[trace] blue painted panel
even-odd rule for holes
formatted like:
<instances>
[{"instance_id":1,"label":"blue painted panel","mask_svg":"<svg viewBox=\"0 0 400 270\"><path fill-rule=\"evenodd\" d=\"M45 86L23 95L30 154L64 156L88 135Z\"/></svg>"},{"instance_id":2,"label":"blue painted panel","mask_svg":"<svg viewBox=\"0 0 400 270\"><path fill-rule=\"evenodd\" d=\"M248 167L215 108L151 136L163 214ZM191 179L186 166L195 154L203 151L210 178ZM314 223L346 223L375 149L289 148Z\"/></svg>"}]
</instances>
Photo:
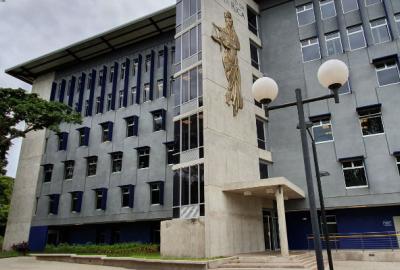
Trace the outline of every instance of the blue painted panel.
<instances>
[{"instance_id":1,"label":"blue painted panel","mask_svg":"<svg viewBox=\"0 0 400 270\"><path fill-rule=\"evenodd\" d=\"M106 87L107 77L107 66L103 66L103 75L101 83L100 101L100 105L99 112L102 113L103 113L104 109L104 103Z\"/></svg>"},{"instance_id":2,"label":"blue painted panel","mask_svg":"<svg viewBox=\"0 0 400 270\"><path fill-rule=\"evenodd\" d=\"M43 251L46 245L47 239L48 227L46 226L34 226L30 228L29 239L29 247L30 251L39 252L39 251Z\"/></svg>"},{"instance_id":3,"label":"blue painted panel","mask_svg":"<svg viewBox=\"0 0 400 270\"><path fill-rule=\"evenodd\" d=\"M116 94L117 90L118 70L119 65L116 61L114 64L114 73L112 85L112 89L111 106L111 110L115 110Z\"/></svg>"},{"instance_id":4,"label":"blue painted panel","mask_svg":"<svg viewBox=\"0 0 400 270\"><path fill-rule=\"evenodd\" d=\"M76 109L77 112L82 112L82 107L84 95L85 84L86 78L86 73L82 73L80 78L80 82L78 88L79 86L79 97Z\"/></svg>"},{"instance_id":5,"label":"blue painted panel","mask_svg":"<svg viewBox=\"0 0 400 270\"><path fill-rule=\"evenodd\" d=\"M74 76L72 76L71 81L70 88L68 89L69 93L68 106L72 107L73 106L74 96L75 85L76 81L76 77Z\"/></svg>"},{"instance_id":6,"label":"blue painted panel","mask_svg":"<svg viewBox=\"0 0 400 270\"><path fill-rule=\"evenodd\" d=\"M92 116L93 106L94 99L94 95L96 83L96 70L93 69L91 73L91 85L89 86L90 88L89 99L88 116Z\"/></svg>"},{"instance_id":7,"label":"blue painted panel","mask_svg":"<svg viewBox=\"0 0 400 270\"><path fill-rule=\"evenodd\" d=\"M53 82L52 85L50 97L50 101L54 101L55 99L57 87L57 83Z\"/></svg>"},{"instance_id":8,"label":"blue painted panel","mask_svg":"<svg viewBox=\"0 0 400 270\"><path fill-rule=\"evenodd\" d=\"M154 80L155 58L155 54L154 50L151 51L150 68L150 88L150 92L149 96L150 100L153 100L154 96Z\"/></svg>"},{"instance_id":9,"label":"blue painted panel","mask_svg":"<svg viewBox=\"0 0 400 270\"><path fill-rule=\"evenodd\" d=\"M65 91L66 85L66 81L64 78L61 83L61 87L59 97L59 102L63 103L64 101Z\"/></svg>"},{"instance_id":10,"label":"blue painted panel","mask_svg":"<svg viewBox=\"0 0 400 270\"><path fill-rule=\"evenodd\" d=\"M127 107L128 103L128 97L129 79L130 62L129 58L127 58L125 64L125 68L124 85L123 107Z\"/></svg>"},{"instance_id":11,"label":"blue painted panel","mask_svg":"<svg viewBox=\"0 0 400 270\"><path fill-rule=\"evenodd\" d=\"M168 47L166 46L164 46L164 55L163 72L163 96L166 97L167 97L168 82Z\"/></svg>"},{"instance_id":12,"label":"blue painted panel","mask_svg":"<svg viewBox=\"0 0 400 270\"><path fill-rule=\"evenodd\" d=\"M141 92L141 85L142 67L142 56L140 53L138 56L138 63L137 74L136 91L137 89L136 98L136 104L140 104Z\"/></svg>"}]
</instances>

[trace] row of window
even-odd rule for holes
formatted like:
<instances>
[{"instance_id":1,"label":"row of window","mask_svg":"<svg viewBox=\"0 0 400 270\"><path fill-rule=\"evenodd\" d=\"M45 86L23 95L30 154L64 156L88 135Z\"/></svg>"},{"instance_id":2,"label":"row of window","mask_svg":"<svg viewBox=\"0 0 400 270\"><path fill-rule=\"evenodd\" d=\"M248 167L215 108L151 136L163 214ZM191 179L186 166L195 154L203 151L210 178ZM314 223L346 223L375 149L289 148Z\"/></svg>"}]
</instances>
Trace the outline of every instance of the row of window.
<instances>
[{"instance_id":1,"label":"row of window","mask_svg":"<svg viewBox=\"0 0 400 270\"><path fill-rule=\"evenodd\" d=\"M150 163L150 147L144 147L136 148L137 152L137 168L140 169L148 168ZM122 171L123 163L123 152L114 152L110 154L110 158L111 162L110 164L112 173L117 173ZM86 176L96 176L97 170L98 156L90 156L85 158L86 160ZM170 165L177 163L177 158L178 156L175 151L175 147L173 143L166 143L166 152L167 164ZM74 177L75 160L68 160L64 162L64 180L70 180ZM54 164L44 164L43 167L43 182L51 182Z\"/></svg>"},{"instance_id":2,"label":"row of window","mask_svg":"<svg viewBox=\"0 0 400 270\"><path fill-rule=\"evenodd\" d=\"M153 132L161 131L162 130L166 130L166 111L163 109L151 111L153 118ZM126 131L126 137L138 136L139 119L137 116L125 117ZM101 142L111 142L113 137L113 122L106 122L99 124L101 128ZM89 146L90 128L88 127L84 127L77 129L79 134L79 146ZM59 132L58 135L58 151L67 150L68 134L67 132Z\"/></svg>"},{"instance_id":3,"label":"row of window","mask_svg":"<svg viewBox=\"0 0 400 270\"><path fill-rule=\"evenodd\" d=\"M315 22L315 18L314 7L313 3L307 3L307 4L296 7L296 11L298 23L299 26L304 26ZM320 0L319 3L321 15L321 19L326 19L334 17L338 14L337 13L335 5L334 0ZM342 5L343 13L351 12L359 9L358 0L341 0ZM380 0L364 0L365 6L369 6L383 2Z\"/></svg>"},{"instance_id":4,"label":"row of window","mask_svg":"<svg viewBox=\"0 0 400 270\"><path fill-rule=\"evenodd\" d=\"M174 122L175 128L174 127L175 144L177 148L177 153L184 152L190 150L199 149L199 158L202 158L204 154L203 145L204 145L203 130L203 112L199 112L199 113L186 117Z\"/></svg>"},{"instance_id":5,"label":"row of window","mask_svg":"<svg viewBox=\"0 0 400 270\"><path fill-rule=\"evenodd\" d=\"M178 107L186 103L194 100L203 96L203 84L202 86L203 80L202 67L201 65L185 72L175 79L174 84L174 90L175 106ZM198 106L202 106L201 102Z\"/></svg>"},{"instance_id":6,"label":"row of window","mask_svg":"<svg viewBox=\"0 0 400 270\"><path fill-rule=\"evenodd\" d=\"M370 22L371 29L374 42L376 44L387 42L391 40L389 29L387 24L387 20L383 18ZM352 51L367 47L363 26L360 25L356 26L347 28L347 37L349 44L351 52ZM321 57L319 42L318 38L314 37L315 38L308 39L301 41L301 46L303 58L303 62L314 61L312 60L320 59ZM334 32L325 35L325 42L328 56L340 54L344 53L341 37L339 32ZM400 31L400 25L399 28Z\"/></svg>"},{"instance_id":7,"label":"row of window","mask_svg":"<svg viewBox=\"0 0 400 270\"><path fill-rule=\"evenodd\" d=\"M185 32L180 36L176 38L175 43L175 48L176 46L174 65L175 63L175 72L181 70L181 62L184 60L197 54L201 55L202 48L201 29L201 24L198 24ZM199 60L202 58L200 57L197 59Z\"/></svg>"},{"instance_id":8,"label":"row of window","mask_svg":"<svg viewBox=\"0 0 400 270\"><path fill-rule=\"evenodd\" d=\"M182 24L189 20L193 18L194 19L200 18L201 4L201 0L178 0L176 4L176 32L178 33L180 32L182 28Z\"/></svg>"},{"instance_id":9,"label":"row of window","mask_svg":"<svg viewBox=\"0 0 400 270\"><path fill-rule=\"evenodd\" d=\"M150 190L150 203L153 205L163 205L164 189L164 182L160 181L148 183ZM122 208L134 208L134 201L135 185L125 185L120 187L121 205ZM94 206L96 210L101 210L105 211L107 207L107 196L108 190L105 188L101 188L97 189L94 189ZM79 213L81 212L83 197L83 192L81 191L70 192L71 196L71 202L70 211L73 213ZM48 214L55 215L59 214L58 213L60 194L52 194L48 195L49 201ZM36 205L38 204L36 201Z\"/></svg>"}]
</instances>

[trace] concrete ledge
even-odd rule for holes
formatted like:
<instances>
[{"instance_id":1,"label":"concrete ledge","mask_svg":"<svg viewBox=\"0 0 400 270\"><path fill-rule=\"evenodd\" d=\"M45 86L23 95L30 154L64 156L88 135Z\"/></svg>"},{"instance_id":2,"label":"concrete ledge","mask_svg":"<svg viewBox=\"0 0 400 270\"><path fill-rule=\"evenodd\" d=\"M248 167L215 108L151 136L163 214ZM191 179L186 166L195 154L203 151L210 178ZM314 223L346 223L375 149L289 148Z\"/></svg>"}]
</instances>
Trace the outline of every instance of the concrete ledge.
<instances>
[{"instance_id":1,"label":"concrete ledge","mask_svg":"<svg viewBox=\"0 0 400 270\"><path fill-rule=\"evenodd\" d=\"M332 251L333 259L340 261L361 261L382 262L400 262L400 250L364 250L340 250L338 251Z\"/></svg>"},{"instance_id":2,"label":"concrete ledge","mask_svg":"<svg viewBox=\"0 0 400 270\"><path fill-rule=\"evenodd\" d=\"M87 255L65 254L30 254L39 260L48 261L55 261L73 263L96 265L123 267L130 269L145 270L161 270L165 269L174 270L186 270L184 269L192 270L207 270L210 262L214 265L219 265L224 262L217 263L220 260L206 261L196 261L174 260L150 259L146 259L123 257L110 257L98 255Z\"/></svg>"}]
</instances>

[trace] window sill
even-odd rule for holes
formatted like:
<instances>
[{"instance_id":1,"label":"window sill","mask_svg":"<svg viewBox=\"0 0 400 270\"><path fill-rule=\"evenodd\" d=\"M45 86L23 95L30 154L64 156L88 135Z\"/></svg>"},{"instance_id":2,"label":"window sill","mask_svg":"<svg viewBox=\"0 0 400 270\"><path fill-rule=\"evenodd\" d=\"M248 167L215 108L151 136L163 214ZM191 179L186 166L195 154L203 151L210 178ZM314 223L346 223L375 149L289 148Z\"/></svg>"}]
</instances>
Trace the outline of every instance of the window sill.
<instances>
[{"instance_id":1,"label":"window sill","mask_svg":"<svg viewBox=\"0 0 400 270\"><path fill-rule=\"evenodd\" d=\"M87 175L88 178L92 178L96 176L97 175Z\"/></svg>"},{"instance_id":2,"label":"window sill","mask_svg":"<svg viewBox=\"0 0 400 270\"><path fill-rule=\"evenodd\" d=\"M334 140L331 140L327 141L315 142L316 145L321 144L330 143L334 142Z\"/></svg>"},{"instance_id":3,"label":"window sill","mask_svg":"<svg viewBox=\"0 0 400 270\"><path fill-rule=\"evenodd\" d=\"M400 84L400 82L395 83L383 85L378 85L378 88L383 88L384 87L396 85Z\"/></svg>"},{"instance_id":4,"label":"window sill","mask_svg":"<svg viewBox=\"0 0 400 270\"><path fill-rule=\"evenodd\" d=\"M369 186L367 185L363 185L365 186L358 186L350 187L346 187L346 190L361 189L369 188Z\"/></svg>"},{"instance_id":5,"label":"window sill","mask_svg":"<svg viewBox=\"0 0 400 270\"><path fill-rule=\"evenodd\" d=\"M143 168L139 168L136 170L142 170L149 169L149 167L145 167Z\"/></svg>"},{"instance_id":6,"label":"window sill","mask_svg":"<svg viewBox=\"0 0 400 270\"><path fill-rule=\"evenodd\" d=\"M383 133L379 133L366 135L361 136L364 138L368 137L372 137L376 136L385 135L384 131Z\"/></svg>"},{"instance_id":7,"label":"window sill","mask_svg":"<svg viewBox=\"0 0 400 270\"><path fill-rule=\"evenodd\" d=\"M120 171L112 172L112 174L121 174L122 170Z\"/></svg>"},{"instance_id":8,"label":"window sill","mask_svg":"<svg viewBox=\"0 0 400 270\"><path fill-rule=\"evenodd\" d=\"M71 182L72 180L72 178L68 179L64 179L65 182Z\"/></svg>"}]
</instances>

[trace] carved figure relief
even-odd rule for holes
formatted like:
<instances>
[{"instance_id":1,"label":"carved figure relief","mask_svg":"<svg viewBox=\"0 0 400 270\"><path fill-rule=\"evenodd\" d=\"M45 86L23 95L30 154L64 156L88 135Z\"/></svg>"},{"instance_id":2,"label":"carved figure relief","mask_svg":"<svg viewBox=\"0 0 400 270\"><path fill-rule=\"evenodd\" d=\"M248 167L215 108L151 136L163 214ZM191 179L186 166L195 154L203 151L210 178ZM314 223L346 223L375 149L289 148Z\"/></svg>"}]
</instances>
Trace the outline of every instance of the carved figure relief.
<instances>
[{"instance_id":1,"label":"carved figure relief","mask_svg":"<svg viewBox=\"0 0 400 270\"><path fill-rule=\"evenodd\" d=\"M213 28L214 32L212 35L212 39L220 45L220 49L223 53L222 60L225 73L228 83L228 87L227 91L225 95L225 101L228 106L232 105L233 109L233 116L236 116L239 110L243 108L243 99L241 93L241 78L239 66L238 61L238 52L240 49L240 43L238 37L234 28L233 21L231 13L228 11L224 13L225 23L225 27L220 27L213 23Z\"/></svg>"}]
</instances>

